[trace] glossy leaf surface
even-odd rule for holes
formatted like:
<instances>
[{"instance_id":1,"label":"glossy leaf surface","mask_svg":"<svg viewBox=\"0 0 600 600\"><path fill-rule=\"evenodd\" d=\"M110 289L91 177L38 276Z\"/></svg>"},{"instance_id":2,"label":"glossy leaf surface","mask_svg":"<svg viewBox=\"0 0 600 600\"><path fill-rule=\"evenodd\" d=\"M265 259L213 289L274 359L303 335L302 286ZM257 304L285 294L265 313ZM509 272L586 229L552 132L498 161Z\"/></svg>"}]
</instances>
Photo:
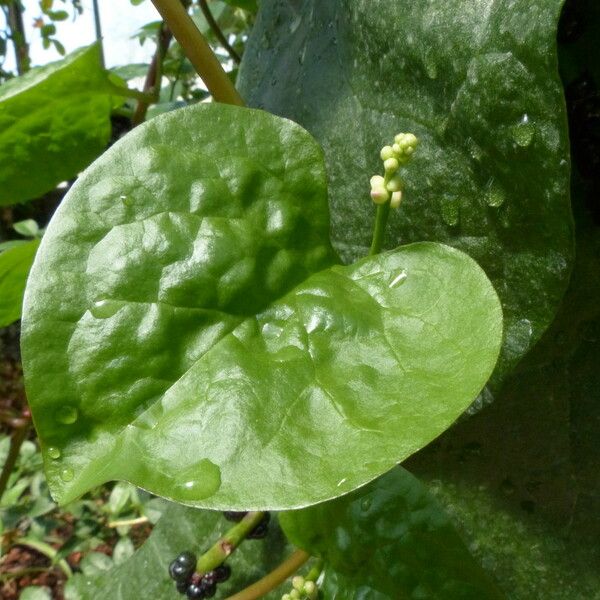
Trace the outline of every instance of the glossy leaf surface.
<instances>
[{"instance_id":1,"label":"glossy leaf surface","mask_svg":"<svg viewBox=\"0 0 600 600\"><path fill-rule=\"evenodd\" d=\"M296 120L323 144L329 171L333 245L347 262L367 253L374 215L367 201L370 176L379 171L378 152L399 131L412 131L423 141L406 176L407 188L402 210L392 216L385 247L427 239L447 243L463 250L478 261L493 282L503 303L506 335L495 382L529 350L553 318L566 287L572 260L573 237L569 201L569 159L567 125L556 57L556 26L562 0L428 0L387 2L383 0L262 1L239 75L240 90L247 103Z\"/></svg>"},{"instance_id":2,"label":"glossy leaf surface","mask_svg":"<svg viewBox=\"0 0 600 600\"><path fill-rule=\"evenodd\" d=\"M397 467L367 486L341 498L299 511L291 511L280 514L280 522L286 534L294 544L324 559L329 568L329 576L338 581L328 583L325 598L399 599L404 598L481 600L503 598L498 589L472 557L440 505L429 493L426 487L404 469Z\"/></svg>"},{"instance_id":3,"label":"glossy leaf surface","mask_svg":"<svg viewBox=\"0 0 600 600\"><path fill-rule=\"evenodd\" d=\"M38 239L26 242L19 240L19 244L0 252L0 327L4 327L19 319L21 315L23 296L28 275L39 244Z\"/></svg>"},{"instance_id":4,"label":"glossy leaf surface","mask_svg":"<svg viewBox=\"0 0 600 600\"><path fill-rule=\"evenodd\" d=\"M216 542L231 525L218 512L198 510L170 504L146 542L130 559L118 566L98 576L89 577L79 573L69 580L65 593L66 600L138 600L142 598L154 598L162 600L180 600L184 597L176 591L174 582L168 575L168 564L183 551L192 551L198 555ZM276 519L272 519L269 525L269 532L265 540L247 540L239 547L227 562L232 570L231 578L218 586L218 598L224 598L260 579L293 552L293 548L285 538L278 526ZM280 600L284 587L265 596L266 600Z\"/></svg>"},{"instance_id":5,"label":"glossy leaf surface","mask_svg":"<svg viewBox=\"0 0 600 600\"><path fill-rule=\"evenodd\" d=\"M62 181L73 178L103 151L108 142L110 133L111 87L107 75L100 65L99 48L95 45L75 52L63 60L37 68L0 86L0 205L17 203L40 196Z\"/></svg>"},{"instance_id":6,"label":"glossy leaf surface","mask_svg":"<svg viewBox=\"0 0 600 600\"><path fill-rule=\"evenodd\" d=\"M495 363L501 339L501 310L494 289L474 261L459 251L433 243L416 244L345 267L324 268L336 260L329 245L324 164L319 147L301 127L263 112L206 104L157 117L114 146L72 188L46 232L27 292L22 344L29 400L43 447L57 447L62 457L46 463L51 490L62 503L109 479L124 479L179 502L213 508L293 508L337 496L371 480L433 439L451 424L483 387Z\"/></svg>"}]
</instances>

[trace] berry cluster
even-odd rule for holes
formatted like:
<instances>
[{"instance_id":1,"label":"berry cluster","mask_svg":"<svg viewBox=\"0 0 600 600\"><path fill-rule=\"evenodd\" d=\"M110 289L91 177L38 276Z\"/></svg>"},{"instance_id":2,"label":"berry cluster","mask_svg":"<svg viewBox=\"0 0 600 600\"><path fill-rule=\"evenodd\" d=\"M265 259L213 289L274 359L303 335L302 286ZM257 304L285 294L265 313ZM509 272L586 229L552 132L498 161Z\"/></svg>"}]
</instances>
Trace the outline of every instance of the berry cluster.
<instances>
[{"instance_id":1,"label":"berry cluster","mask_svg":"<svg viewBox=\"0 0 600 600\"><path fill-rule=\"evenodd\" d=\"M271 516L269 512L265 512L263 518L258 524L246 537L248 539L261 539L267 536L268 530L268 526ZM247 512L241 512L225 511L223 514L226 519L232 522L240 522L247 514Z\"/></svg>"},{"instance_id":2,"label":"berry cluster","mask_svg":"<svg viewBox=\"0 0 600 600\"><path fill-rule=\"evenodd\" d=\"M191 600L199 600L213 597L216 592L216 588L217 584L225 581L230 577L231 571L227 565L221 565L211 571L202 575L194 572L196 565L196 556L190 552L183 552L175 558L169 567L169 573L171 577L176 583L177 590Z\"/></svg>"},{"instance_id":3,"label":"berry cluster","mask_svg":"<svg viewBox=\"0 0 600 600\"><path fill-rule=\"evenodd\" d=\"M395 136L394 145L383 147L380 154L384 166L385 176L377 175L373 176L370 181L371 187L371 197L374 203L379 204L384 204L389 201L392 208L398 208L402 199L402 193L403 183L398 173L400 166L408 162L413 154L418 142L417 137L410 133L401 133Z\"/></svg>"}]
</instances>

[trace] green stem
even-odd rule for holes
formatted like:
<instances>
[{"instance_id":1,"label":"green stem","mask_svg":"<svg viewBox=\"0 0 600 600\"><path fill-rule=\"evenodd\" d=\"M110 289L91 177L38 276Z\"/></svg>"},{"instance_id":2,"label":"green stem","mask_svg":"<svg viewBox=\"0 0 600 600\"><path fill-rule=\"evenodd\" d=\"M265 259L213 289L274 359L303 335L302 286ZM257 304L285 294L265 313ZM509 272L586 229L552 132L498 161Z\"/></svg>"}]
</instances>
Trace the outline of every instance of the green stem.
<instances>
[{"instance_id":1,"label":"green stem","mask_svg":"<svg viewBox=\"0 0 600 600\"><path fill-rule=\"evenodd\" d=\"M238 593L228 597L226 600L256 600L262 597L277 587L293 574L304 564L305 564L311 556L303 550L297 550L285 561L263 578Z\"/></svg>"},{"instance_id":2,"label":"green stem","mask_svg":"<svg viewBox=\"0 0 600 600\"><path fill-rule=\"evenodd\" d=\"M213 570L224 562L255 527L260 523L264 516L265 512L248 512L239 523L234 526L207 551L198 560L196 569L198 573L203 574Z\"/></svg>"},{"instance_id":3,"label":"green stem","mask_svg":"<svg viewBox=\"0 0 600 600\"><path fill-rule=\"evenodd\" d=\"M152 0L159 13L180 44L199 75L216 101L240 106L244 106L243 100L235 88L210 47L179 0Z\"/></svg>"},{"instance_id":4,"label":"green stem","mask_svg":"<svg viewBox=\"0 0 600 600\"><path fill-rule=\"evenodd\" d=\"M378 205L372 243L368 255L371 256L378 254L381 250L383 244L387 222L390 210L390 202L388 201L383 204Z\"/></svg>"},{"instance_id":5,"label":"green stem","mask_svg":"<svg viewBox=\"0 0 600 600\"><path fill-rule=\"evenodd\" d=\"M5 492L11 474L18 458L20 449L28 434L30 423L29 419L20 419L18 423L15 424L15 428L11 436L9 452L0 475L0 500Z\"/></svg>"},{"instance_id":6,"label":"green stem","mask_svg":"<svg viewBox=\"0 0 600 600\"><path fill-rule=\"evenodd\" d=\"M69 579L73 574L71 569L66 560L63 559L57 560L58 554L57 550L48 544L41 541L28 538L20 538L15 540L14 544L28 547L47 557L52 563L57 565L63 572Z\"/></svg>"},{"instance_id":7,"label":"green stem","mask_svg":"<svg viewBox=\"0 0 600 600\"><path fill-rule=\"evenodd\" d=\"M320 575L323 569L324 564L323 560L319 558L315 562L305 577L304 577L306 581L316 581Z\"/></svg>"},{"instance_id":8,"label":"green stem","mask_svg":"<svg viewBox=\"0 0 600 600\"><path fill-rule=\"evenodd\" d=\"M206 0L199 0L199 5L204 16L209 26L225 50L236 64L240 64L241 58L230 44L214 18Z\"/></svg>"}]
</instances>

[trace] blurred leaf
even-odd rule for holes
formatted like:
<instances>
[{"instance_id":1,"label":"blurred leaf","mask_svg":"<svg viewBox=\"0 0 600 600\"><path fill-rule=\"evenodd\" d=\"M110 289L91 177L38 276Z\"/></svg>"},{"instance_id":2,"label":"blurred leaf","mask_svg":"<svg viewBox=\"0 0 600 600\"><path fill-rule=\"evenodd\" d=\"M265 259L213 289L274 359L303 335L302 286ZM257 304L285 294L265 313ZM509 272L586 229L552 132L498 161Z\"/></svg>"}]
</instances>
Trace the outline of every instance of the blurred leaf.
<instances>
[{"instance_id":1,"label":"blurred leaf","mask_svg":"<svg viewBox=\"0 0 600 600\"><path fill-rule=\"evenodd\" d=\"M74 52L63 60L37 68L0 86L0 204L12 204L35 198L52 189L59 183L75 176L103 151L107 144L110 134L111 85L100 65L98 47L94 45Z\"/></svg>"},{"instance_id":2,"label":"blurred leaf","mask_svg":"<svg viewBox=\"0 0 600 600\"><path fill-rule=\"evenodd\" d=\"M258 5L257 0L222 0L231 6L241 8L251 13L256 13L258 9Z\"/></svg>"},{"instance_id":3,"label":"blurred leaf","mask_svg":"<svg viewBox=\"0 0 600 600\"><path fill-rule=\"evenodd\" d=\"M9 248L0 253L0 327L6 326L20 318L25 287L27 278L40 242L36 239Z\"/></svg>"},{"instance_id":4,"label":"blurred leaf","mask_svg":"<svg viewBox=\"0 0 600 600\"><path fill-rule=\"evenodd\" d=\"M28 587L22 589L20 593L19 600L52 600L51 590L47 587L28 586Z\"/></svg>"},{"instance_id":5,"label":"blurred leaf","mask_svg":"<svg viewBox=\"0 0 600 600\"><path fill-rule=\"evenodd\" d=\"M36 221L32 219L28 219L26 220L17 222L13 224L13 229L18 233L23 236L28 237L34 237L38 236L40 230L38 225Z\"/></svg>"},{"instance_id":6,"label":"blurred leaf","mask_svg":"<svg viewBox=\"0 0 600 600\"><path fill-rule=\"evenodd\" d=\"M86 576L98 576L111 569L114 565L113 560L105 554L97 552L91 552L85 555L80 564L81 571Z\"/></svg>"},{"instance_id":7,"label":"blurred leaf","mask_svg":"<svg viewBox=\"0 0 600 600\"><path fill-rule=\"evenodd\" d=\"M112 557L115 565L119 565L123 563L127 560L134 554L135 550L132 541L127 537L121 537L116 544L114 548Z\"/></svg>"}]
</instances>

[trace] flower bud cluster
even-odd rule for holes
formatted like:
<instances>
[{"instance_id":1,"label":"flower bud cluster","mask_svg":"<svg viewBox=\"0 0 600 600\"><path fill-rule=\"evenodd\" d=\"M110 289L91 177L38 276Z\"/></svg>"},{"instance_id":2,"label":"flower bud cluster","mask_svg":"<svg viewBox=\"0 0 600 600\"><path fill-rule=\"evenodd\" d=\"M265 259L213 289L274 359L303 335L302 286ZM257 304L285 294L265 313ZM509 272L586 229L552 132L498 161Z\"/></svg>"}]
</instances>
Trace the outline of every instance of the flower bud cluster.
<instances>
[{"instance_id":1,"label":"flower bud cluster","mask_svg":"<svg viewBox=\"0 0 600 600\"><path fill-rule=\"evenodd\" d=\"M283 595L281 600L315 600L318 596L318 587L314 581L308 580L301 576L295 576L292 580L292 586L293 588L290 592Z\"/></svg>"},{"instance_id":2,"label":"flower bud cluster","mask_svg":"<svg viewBox=\"0 0 600 600\"><path fill-rule=\"evenodd\" d=\"M376 175L372 177L370 181L371 187L371 198L375 204L384 204L389 201L392 208L396 208L401 204L403 183L398 173L400 167L408 162L412 156L416 148L418 141L415 135L411 133L401 133L395 136L393 145L383 147L380 153L380 157L383 162L385 176Z\"/></svg>"}]
</instances>

